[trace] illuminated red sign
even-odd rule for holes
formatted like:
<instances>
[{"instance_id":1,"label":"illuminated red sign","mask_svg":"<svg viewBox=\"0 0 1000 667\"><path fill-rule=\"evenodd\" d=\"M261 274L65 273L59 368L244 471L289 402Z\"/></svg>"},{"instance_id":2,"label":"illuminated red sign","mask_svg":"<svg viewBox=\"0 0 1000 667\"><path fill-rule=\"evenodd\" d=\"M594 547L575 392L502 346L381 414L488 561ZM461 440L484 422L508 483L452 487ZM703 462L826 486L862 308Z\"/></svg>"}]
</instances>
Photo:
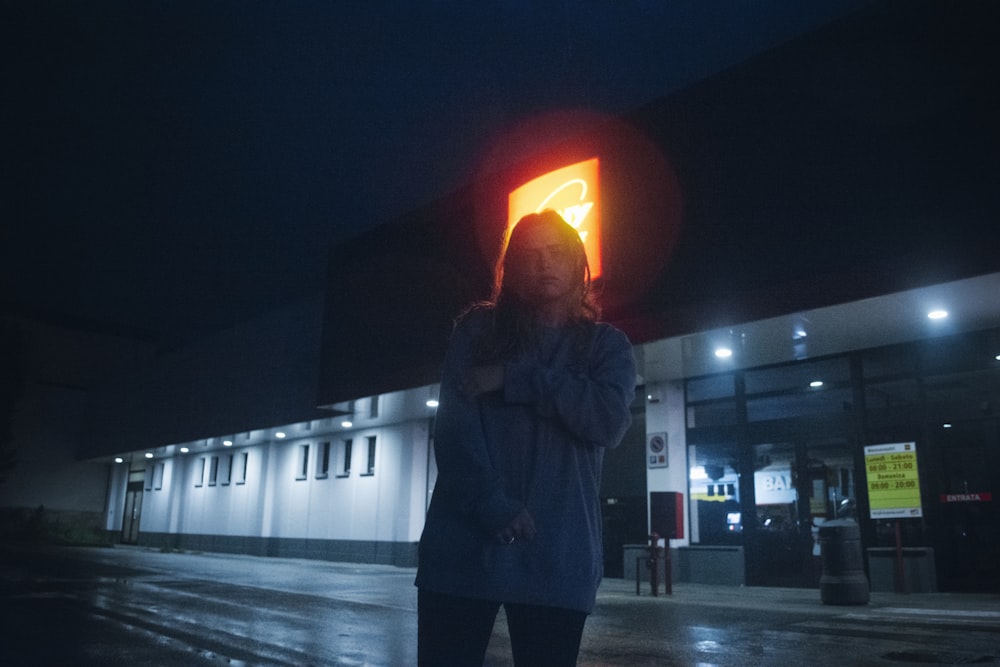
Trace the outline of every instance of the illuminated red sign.
<instances>
[{"instance_id":1,"label":"illuminated red sign","mask_svg":"<svg viewBox=\"0 0 1000 667\"><path fill-rule=\"evenodd\" d=\"M546 209L554 209L572 226L578 231L584 243L592 279L597 279L601 274L600 220L598 176L598 158L594 158L551 171L528 182L515 189L509 194L507 237L520 218L527 214L539 212Z\"/></svg>"},{"instance_id":2,"label":"illuminated red sign","mask_svg":"<svg viewBox=\"0 0 1000 667\"><path fill-rule=\"evenodd\" d=\"M940 497L941 503L983 502L992 502L992 496L991 492L980 492L978 493L946 494L942 494Z\"/></svg>"}]
</instances>

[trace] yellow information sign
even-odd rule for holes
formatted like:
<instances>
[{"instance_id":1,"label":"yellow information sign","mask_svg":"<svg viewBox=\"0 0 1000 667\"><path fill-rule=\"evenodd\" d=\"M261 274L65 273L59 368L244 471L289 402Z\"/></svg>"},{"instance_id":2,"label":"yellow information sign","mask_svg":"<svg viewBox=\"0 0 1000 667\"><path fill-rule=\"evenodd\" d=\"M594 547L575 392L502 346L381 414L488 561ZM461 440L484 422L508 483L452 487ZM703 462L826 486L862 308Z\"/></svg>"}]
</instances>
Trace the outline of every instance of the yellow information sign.
<instances>
[{"instance_id":1,"label":"yellow information sign","mask_svg":"<svg viewBox=\"0 0 1000 667\"><path fill-rule=\"evenodd\" d=\"M865 447L865 461L871 519L922 517L922 509L915 442L872 445Z\"/></svg>"}]
</instances>

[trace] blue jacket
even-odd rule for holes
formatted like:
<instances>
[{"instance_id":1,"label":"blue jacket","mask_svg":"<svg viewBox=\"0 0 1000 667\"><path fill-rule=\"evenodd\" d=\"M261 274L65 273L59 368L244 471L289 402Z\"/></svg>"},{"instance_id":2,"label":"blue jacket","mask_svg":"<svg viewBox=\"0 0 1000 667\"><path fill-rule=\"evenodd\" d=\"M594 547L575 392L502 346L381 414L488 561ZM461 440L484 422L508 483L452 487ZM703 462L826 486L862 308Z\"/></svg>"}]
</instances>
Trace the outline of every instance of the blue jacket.
<instances>
[{"instance_id":1,"label":"blue jacket","mask_svg":"<svg viewBox=\"0 0 1000 667\"><path fill-rule=\"evenodd\" d=\"M416 585L429 591L474 598L568 608L589 613L593 608L603 568L600 480L604 450L618 446L630 423L636 373L632 346L624 334L608 324L587 324L545 330L537 347L504 364L504 389L472 398L460 393L457 383L474 362L474 346L488 322L488 311L475 311L455 329L445 361L433 441L438 475L420 544ZM538 532L533 540L499 544L494 532L512 519L525 507L533 518Z\"/></svg>"}]
</instances>

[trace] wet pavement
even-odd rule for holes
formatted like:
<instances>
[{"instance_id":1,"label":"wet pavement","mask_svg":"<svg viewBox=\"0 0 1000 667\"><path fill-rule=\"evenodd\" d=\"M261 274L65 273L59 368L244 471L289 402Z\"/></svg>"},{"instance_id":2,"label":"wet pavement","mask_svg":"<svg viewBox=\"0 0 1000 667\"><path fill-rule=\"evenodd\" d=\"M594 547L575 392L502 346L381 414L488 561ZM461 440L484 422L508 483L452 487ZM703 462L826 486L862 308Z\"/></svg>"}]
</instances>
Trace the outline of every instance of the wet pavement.
<instances>
[{"instance_id":1,"label":"wet pavement","mask_svg":"<svg viewBox=\"0 0 1000 667\"><path fill-rule=\"evenodd\" d=\"M0 665L376 665L405 666L415 664L416 604L413 570L392 567L216 554L166 553L140 548L18 548L0 547ZM597 608L588 621L579 661L580 666L617 665L904 665L971 664L1000 665L1000 595L873 593L868 605L840 606L822 604L818 590L674 584L672 595L651 596L646 584L637 597L634 582L608 578L601 587ZM488 665L510 665L506 626L500 618L488 654Z\"/></svg>"}]
</instances>

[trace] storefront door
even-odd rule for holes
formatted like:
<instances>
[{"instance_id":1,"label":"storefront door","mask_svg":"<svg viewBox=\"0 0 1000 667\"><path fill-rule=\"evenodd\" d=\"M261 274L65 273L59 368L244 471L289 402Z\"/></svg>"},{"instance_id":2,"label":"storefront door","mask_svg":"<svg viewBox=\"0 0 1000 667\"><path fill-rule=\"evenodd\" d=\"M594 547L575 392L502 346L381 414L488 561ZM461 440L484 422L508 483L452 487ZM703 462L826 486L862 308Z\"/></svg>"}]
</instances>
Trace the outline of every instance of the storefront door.
<instances>
[{"instance_id":1,"label":"storefront door","mask_svg":"<svg viewBox=\"0 0 1000 667\"><path fill-rule=\"evenodd\" d=\"M138 544L139 529L143 496L143 481L133 481L128 483L123 514L123 520L121 536L121 542L125 544Z\"/></svg>"},{"instance_id":2,"label":"storefront door","mask_svg":"<svg viewBox=\"0 0 1000 667\"><path fill-rule=\"evenodd\" d=\"M935 541L936 558L938 562L939 586L942 590L974 592L1000 592L1000 522L1000 513L997 509L997 490L993 485L1000 467L1000 429L996 417L952 423L938 427L936 435L938 443L936 464L932 473L940 476L941 492L936 500L941 517L933 523L939 527Z\"/></svg>"},{"instance_id":3,"label":"storefront door","mask_svg":"<svg viewBox=\"0 0 1000 667\"><path fill-rule=\"evenodd\" d=\"M759 586L818 587L821 570L820 552L817 539L818 527L825 521L837 518L854 517L854 484L853 465L847 441L842 439L824 440L797 440L773 442L759 442L753 445L754 475L754 505L753 530L746 530L749 584Z\"/></svg>"}]
</instances>

